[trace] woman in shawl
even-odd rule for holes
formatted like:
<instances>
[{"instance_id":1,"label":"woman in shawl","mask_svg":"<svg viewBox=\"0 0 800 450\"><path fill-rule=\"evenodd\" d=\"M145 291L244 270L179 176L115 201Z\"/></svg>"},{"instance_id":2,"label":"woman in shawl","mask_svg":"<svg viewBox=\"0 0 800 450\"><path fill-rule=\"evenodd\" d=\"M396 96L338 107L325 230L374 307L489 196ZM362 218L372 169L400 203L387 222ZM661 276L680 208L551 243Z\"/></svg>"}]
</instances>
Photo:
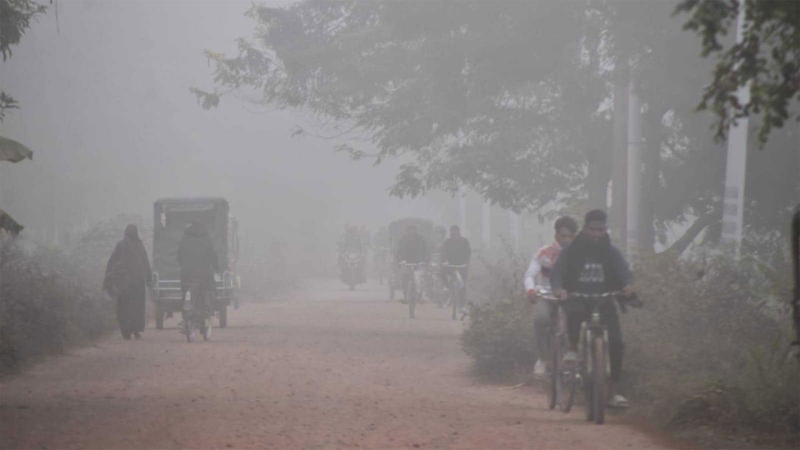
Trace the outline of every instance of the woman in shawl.
<instances>
[{"instance_id":1,"label":"woman in shawl","mask_svg":"<svg viewBox=\"0 0 800 450\"><path fill-rule=\"evenodd\" d=\"M103 287L117 302L117 317L123 338L129 340L132 334L138 340L145 327L145 307L146 289L152 278L148 256L144 245L138 235L138 230L135 225L131 224L126 227L123 239L117 243L107 265Z\"/></svg>"}]
</instances>

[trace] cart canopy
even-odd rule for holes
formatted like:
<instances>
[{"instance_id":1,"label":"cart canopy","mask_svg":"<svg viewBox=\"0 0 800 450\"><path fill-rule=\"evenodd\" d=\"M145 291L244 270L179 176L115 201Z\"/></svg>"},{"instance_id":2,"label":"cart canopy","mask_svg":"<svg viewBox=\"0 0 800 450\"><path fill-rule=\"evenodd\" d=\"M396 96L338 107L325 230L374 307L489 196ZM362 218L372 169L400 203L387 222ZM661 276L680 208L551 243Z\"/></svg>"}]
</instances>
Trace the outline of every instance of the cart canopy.
<instances>
[{"instance_id":1,"label":"cart canopy","mask_svg":"<svg viewBox=\"0 0 800 450\"><path fill-rule=\"evenodd\" d=\"M186 227L195 221L204 223L209 231L214 247L219 259L219 267L228 267L230 234L229 225L231 221L229 215L229 204L224 198L199 198L169 198L157 200L154 205L153 269L158 272L160 279L178 279L180 275L180 267L177 260L177 250Z\"/></svg>"}]
</instances>

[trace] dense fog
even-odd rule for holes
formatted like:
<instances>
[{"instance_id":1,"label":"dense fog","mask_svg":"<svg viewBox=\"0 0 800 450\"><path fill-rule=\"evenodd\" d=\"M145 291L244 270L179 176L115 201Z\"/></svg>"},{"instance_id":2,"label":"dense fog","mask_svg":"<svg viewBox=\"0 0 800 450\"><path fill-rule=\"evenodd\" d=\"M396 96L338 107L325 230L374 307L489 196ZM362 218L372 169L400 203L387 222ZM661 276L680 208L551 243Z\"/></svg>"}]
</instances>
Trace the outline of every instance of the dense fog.
<instances>
[{"instance_id":1,"label":"dense fog","mask_svg":"<svg viewBox=\"0 0 800 450\"><path fill-rule=\"evenodd\" d=\"M438 218L426 201L397 201L385 193L395 174L392 166L372 168L369 160L354 165L345 154L332 152L336 141L291 138L292 129L309 121L301 112L270 111L233 101L213 112L200 109L189 87L210 85L211 75L203 50L235 51L235 40L253 26L243 13L251 6L249 2L58 2L58 24L54 9L37 20L0 71L3 89L20 101L21 108L8 115L2 126L3 134L24 143L34 150L34 160L11 166L2 164L2 207L42 242L54 242L56 232L63 243L65 233L75 235L94 223L124 213L137 213L151 221L153 201L161 197L224 196L232 205L231 212L239 218L244 238L262 246L276 236L290 241L317 238L322 246L331 246L349 221L375 229L397 216L418 214ZM310 228L321 236L305 236Z\"/></svg>"}]
</instances>

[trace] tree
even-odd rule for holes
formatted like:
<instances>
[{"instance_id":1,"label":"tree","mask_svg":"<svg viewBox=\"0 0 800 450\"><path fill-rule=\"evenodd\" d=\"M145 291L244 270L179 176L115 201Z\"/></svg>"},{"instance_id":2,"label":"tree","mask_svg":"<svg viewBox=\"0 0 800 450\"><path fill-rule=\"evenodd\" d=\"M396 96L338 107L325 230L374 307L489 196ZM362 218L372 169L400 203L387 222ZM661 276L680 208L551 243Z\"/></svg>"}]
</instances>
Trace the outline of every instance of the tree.
<instances>
[{"instance_id":1,"label":"tree","mask_svg":"<svg viewBox=\"0 0 800 450\"><path fill-rule=\"evenodd\" d=\"M320 118L320 133L350 139L338 148L356 158L375 157L376 164L391 157L404 161L390 193L398 196L415 195L434 190L453 191L466 184L489 201L514 210L535 210L551 202L571 208L604 207L611 170L611 125L612 71L634 59L638 75L636 89L643 101L645 144L644 148L643 245L652 247L656 240L665 243L671 225L694 221L675 249L683 250L703 231L720 223L725 153L705 151L715 145L709 134L710 114L699 116L693 112L710 64L698 56L692 40L670 16L675 4L606 1L580 2L353 2L337 3L305 1L284 9L255 7L248 13L259 25L256 41L239 40L239 54L232 59L211 51L207 54L216 64L215 80L219 90L250 89L256 93L256 102L270 107L303 109ZM216 107L224 94L193 89L204 108ZM365 141L377 147L375 154L358 147L353 141ZM779 207L768 201L758 203L764 208Z\"/></svg>"},{"instance_id":2,"label":"tree","mask_svg":"<svg viewBox=\"0 0 800 450\"><path fill-rule=\"evenodd\" d=\"M787 120L800 120L800 111L797 107L800 100L800 3L796 0L683 0L676 8L675 14L689 14L683 28L694 31L702 37L702 53L704 57L715 56L716 66L713 71L713 79L706 89L698 108L712 110L718 117L715 136L718 140L724 139L730 127L740 118L758 116L761 120L757 132L758 142L763 146L774 128L781 128ZM738 43L725 38L736 25L742 1L745 8L743 39ZM735 92L746 87L750 92L750 100L744 104L740 104Z\"/></svg>"},{"instance_id":3,"label":"tree","mask_svg":"<svg viewBox=\"0 0 800 450\"><path fill-rule=\"evenodd\" d=\"M223 88L255 88L263 94L261 102L281 108L303 108L326 121L328 133L364 139L378 148L374 155L350 144L339 147L356 159L371 156L378 163L388 158L405 157L391 193L399 196L420 194L437 188L454 193L460 184L467 184L491 202L512 209L534 208L560 198L574 198L582 189L587 167L586 143L594 141L598 152L604 148L588 135L603 118L598 109L605 96L603 78L594 75L602 61L597 56L602 26L594 26L594 36L584 35L585 24L598 19L586 16L583 2L506 2L501 4L478 2L347 2L343 3L303 2L285 9L254 7L249 14L261 24L257 43L239 40L240 53L235 59L208 53L217 62L216 82ZM219 94L194 90L206 108L219 103ZM582 60L582 47L595 57Z\"/></svg>"},{"instance_id":4,"label":"tree","mask_svg":"<svg viewBox=\"0 0 800 450\"><path fill-rule=\"evenodd\" d=\"M31 0L0 0L0 51L2 54L4 62L12 56L11 46L18 44L25 32L30 27L30 23L37 15L42 14L46 11L46 6L38 4ZM19 107L18 102L4 91L0 91L0 121L4 120L6 110L11 109L16 109Z\"/></svg>"}]
</instances>

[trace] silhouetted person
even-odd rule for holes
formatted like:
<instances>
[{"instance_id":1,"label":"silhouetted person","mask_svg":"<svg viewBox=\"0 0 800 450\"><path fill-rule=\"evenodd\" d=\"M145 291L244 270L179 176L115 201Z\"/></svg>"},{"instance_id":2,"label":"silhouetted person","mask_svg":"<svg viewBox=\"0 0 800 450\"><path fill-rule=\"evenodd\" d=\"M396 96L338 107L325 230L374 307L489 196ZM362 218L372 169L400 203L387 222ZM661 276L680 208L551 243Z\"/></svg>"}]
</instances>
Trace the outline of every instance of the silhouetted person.
<instances>
[{"instance_id":1,"label":"silhouetted person","mask_svg":"<svg viewBox=\"0 0 800 450\"><path fill-rule=\"evenodd\" d=\"M138 235L138 230L135 225L131 224L126 227L123 239L117 243L107 265L103 287L117 302L117 317L123 338L129 340L133 334L138 340L145 327L145 308L146 290L152 279L151 269L145 247Z\"/></svg>"},{"instance_id":2,"label":"silhouetted person","mask_svg":"<svg viewBox=\"0 0 800 450\"><path fill-rule=\"evenodd\" d=\"M199 283L204 296L208 296L206 302L212 301L216 288L214 273L220 273L219 261L207 228L203 222L193 222L185 231L180 243L176 258L181 268L181 279L182 293L184 297L190 285L194 283Z\"/></svg>"}]
</instances>

